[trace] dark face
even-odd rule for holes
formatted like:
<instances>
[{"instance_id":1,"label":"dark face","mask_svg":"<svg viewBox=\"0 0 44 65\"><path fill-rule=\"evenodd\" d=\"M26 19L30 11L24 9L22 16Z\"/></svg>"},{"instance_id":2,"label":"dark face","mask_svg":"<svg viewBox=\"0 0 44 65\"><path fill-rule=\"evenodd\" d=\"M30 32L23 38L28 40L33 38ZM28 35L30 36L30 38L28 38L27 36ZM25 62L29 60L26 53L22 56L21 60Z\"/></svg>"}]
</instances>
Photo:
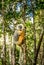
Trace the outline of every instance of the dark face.
<instances>
[{"instance_id":1,"label":"dark face","mask_svg":"<svg viewBox=\"0 0 44 65\"><path fill-rule=\"evenodd\" d=\"M20 24L19 29L22 30L22 26Z\"/></svg>"}]
</instances>

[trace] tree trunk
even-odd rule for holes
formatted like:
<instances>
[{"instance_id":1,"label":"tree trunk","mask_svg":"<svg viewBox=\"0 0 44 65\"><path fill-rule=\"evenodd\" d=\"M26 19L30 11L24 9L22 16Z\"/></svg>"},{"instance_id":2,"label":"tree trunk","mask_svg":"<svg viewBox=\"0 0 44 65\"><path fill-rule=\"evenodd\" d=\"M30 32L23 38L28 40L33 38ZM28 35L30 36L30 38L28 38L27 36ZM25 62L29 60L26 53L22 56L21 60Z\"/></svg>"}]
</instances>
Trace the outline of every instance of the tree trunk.
<instances>
[{"instance_id":1,"label":"tree trunk","mask_svg":"<svg viewBox=\"0 0 44 65\"><path fill-rule=\"evenodd\" d=\"M9 44L9 51L8 49L9 53L9 59L10 65L11 65L11 48Z\"/></svg>"},{"instance_id":2,"label":"tree trunk","mask_svg":"<svg viewBox=\"0 0 44 65\"><path fill-rule=\"evenodd\" d=\"M3 45L3 65L6 65L6 38L5 27L4 15L4 0L2 0L2 10L3 22L3 36L4 40Z\"/></svg>"},{"instance_id":3,"label":"tree trunk","mask_svg":"<svg viewBox=\"0 0 44 65\"><path fill-rule=\"evenodd\" d=\"M14 41L14 37L13 40L13 45L11 49L11 61L12 65L16 65L16 46Z\"/></svg>"},{"instance_id":4,"label":"tree trunk","mask_svg":"<svg viewBox=\"0 0 44 65\"><path fill-rule=\"evenodd\" d=\"M3 54L2 52L3 58L2 57L3 60L3 65L6 65L6 35L5 30L4 19L3 20Z\"/></svg>"},{"instance_id":5,"label":"tree trunk","mask_svg":"<svg viewBox=\"0 0 44 65\"><path fill-rule=\"evenodd\" d=\"M35 24L35 20L34 15L35 17L34 8L33 0L31 0L31 8L33 16L33 29L34 35L33 33L34 41L34 64L36 61L35 62L36 53L36 33Z\"/></svg>"},{"instance_id":6,"label":"tree trunk","mask_svg":"<svg viewBox=\"0 0 44 65\"><path fill-rule=\"evenodd\" d=\"M43 41L43 56L42 60L43 58L42 65L44 65L44 39Z\"/></svg>"},{"instance_id":7,"label":"tree trunk","mask_svg":"<svg viewBox=\"0 0 44 65\"><path fill-rule=\"evenodd\" d=\"M25 43L21 46L19 56L19 64L22 65L26 65L26 47Z\"/></svg>"},{"instance_id":8,"label":"tree trunk","mask_svg":"<svg viewBox=\"0 0 44 65\"><path fill-rule=\"evenodd\" d=\"M35 24L34 15L34 11L32 11L33 15L33 29L34 35L33 33L34 41L34 62L35 62L36 50L36 35Z\"/></svg>"},{"instance_id":9,"label":"tree trunk","mask_svg":"<svg viewBox=\"0 0 44 65\"><path fill-rule=\"evenodd\" d=\"M26 1L24 0L23 3L24 4L22 12L23 23L25 28L25 38L23 42L23 44L21 48L22 48L23 56L23 65L26 65L27 62L26 57L26 29L25 22L26 20L25 15L26 11L25 13L26 7Z\"/></svg>"},{"instance_id":10,"label":"tree trunk","mask_svg":"<svg viewBox=\"0 0 44 65\"><path fill-rule=\"evenodd\" d=\"M34 65L36 65L37 61L37 59L39 52L41 44L43 38L43 34L44 32L42 31L39 42L38 41L38 46L36 52L35 60Z\"/></svg>"},{"instance_id":11,"label":"tree trunk","mask_svg":"<svg viewBox=\"0 0 44 65\"><path fill-rule=\"evenodd\" d=\"M3 52L4 58L3 56L4 65L6 65L6 42L5 31L4 33L4 41L3 48Z\"/></svg>"}]
</instances>

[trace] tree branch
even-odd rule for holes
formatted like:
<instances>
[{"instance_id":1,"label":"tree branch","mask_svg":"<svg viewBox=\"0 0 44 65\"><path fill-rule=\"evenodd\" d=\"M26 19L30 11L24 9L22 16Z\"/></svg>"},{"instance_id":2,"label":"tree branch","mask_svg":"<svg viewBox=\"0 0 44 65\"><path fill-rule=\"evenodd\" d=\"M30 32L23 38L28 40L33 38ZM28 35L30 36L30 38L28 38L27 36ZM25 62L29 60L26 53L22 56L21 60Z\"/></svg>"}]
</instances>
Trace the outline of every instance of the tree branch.
<instances>
[{"instance_id":1,"label":"tree branch","mask_svg":"<svg viewBox=\"0 0 44 65\"><path fill-rule=\"evenodd\" d=\"M37 59L39 52L42 40L43 39L44 31L41 32L40 40L39 40L36 52L35 60L34 65L36 65L37 61Z\"/></svg>"}]
</instances>

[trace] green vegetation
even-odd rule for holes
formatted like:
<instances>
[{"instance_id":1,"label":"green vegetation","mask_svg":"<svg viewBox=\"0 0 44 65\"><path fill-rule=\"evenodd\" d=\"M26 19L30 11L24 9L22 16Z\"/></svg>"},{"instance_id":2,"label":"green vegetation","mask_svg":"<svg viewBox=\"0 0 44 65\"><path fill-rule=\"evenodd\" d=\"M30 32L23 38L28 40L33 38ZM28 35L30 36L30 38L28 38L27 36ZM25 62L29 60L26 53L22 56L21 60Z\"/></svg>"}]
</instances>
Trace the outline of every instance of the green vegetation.
<instances>
[{"instance_id":1,"label":"green vegetation","mask_svg":"<svg viewBox=\"0 0 44 65\"><path fill-rule=\"evenodd\" d=\"M0 0L0 65L44 65L44 0ZM16 29L16 26L19 24L23 24L25 28L25 38L22 45L20 46L19 47L16 43L15 45L14 34L14 33Z\"/></svg>"}]
</instances>

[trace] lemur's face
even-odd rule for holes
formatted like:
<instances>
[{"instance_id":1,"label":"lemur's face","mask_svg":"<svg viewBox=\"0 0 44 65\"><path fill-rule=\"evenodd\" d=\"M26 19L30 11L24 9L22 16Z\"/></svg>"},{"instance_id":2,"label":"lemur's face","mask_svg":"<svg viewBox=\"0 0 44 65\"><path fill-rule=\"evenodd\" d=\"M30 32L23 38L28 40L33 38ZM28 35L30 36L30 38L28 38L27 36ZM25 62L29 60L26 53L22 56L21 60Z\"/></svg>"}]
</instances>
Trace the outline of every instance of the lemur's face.
<instances>
[{"instance_id":1,"label":"lemur's face","mask_svg":"<svg viewBox=\"0 0 44 65\"><path fill-rule=\"evenodd\" d=\"M22 30L22 26L20 26L22 25L18 26L19 30Z\"/></svg>"},{"instance_id":2,"label":"lemur's face","mask_svg":"<svg viewBox=\"0 0 44 65\"><path fill-rule=\"evenodd\" d=\"M23 31L24 27L22 24L18 24L16 28L16 29L21 31L22 29Z\"/></svg>"}]
</instances>

